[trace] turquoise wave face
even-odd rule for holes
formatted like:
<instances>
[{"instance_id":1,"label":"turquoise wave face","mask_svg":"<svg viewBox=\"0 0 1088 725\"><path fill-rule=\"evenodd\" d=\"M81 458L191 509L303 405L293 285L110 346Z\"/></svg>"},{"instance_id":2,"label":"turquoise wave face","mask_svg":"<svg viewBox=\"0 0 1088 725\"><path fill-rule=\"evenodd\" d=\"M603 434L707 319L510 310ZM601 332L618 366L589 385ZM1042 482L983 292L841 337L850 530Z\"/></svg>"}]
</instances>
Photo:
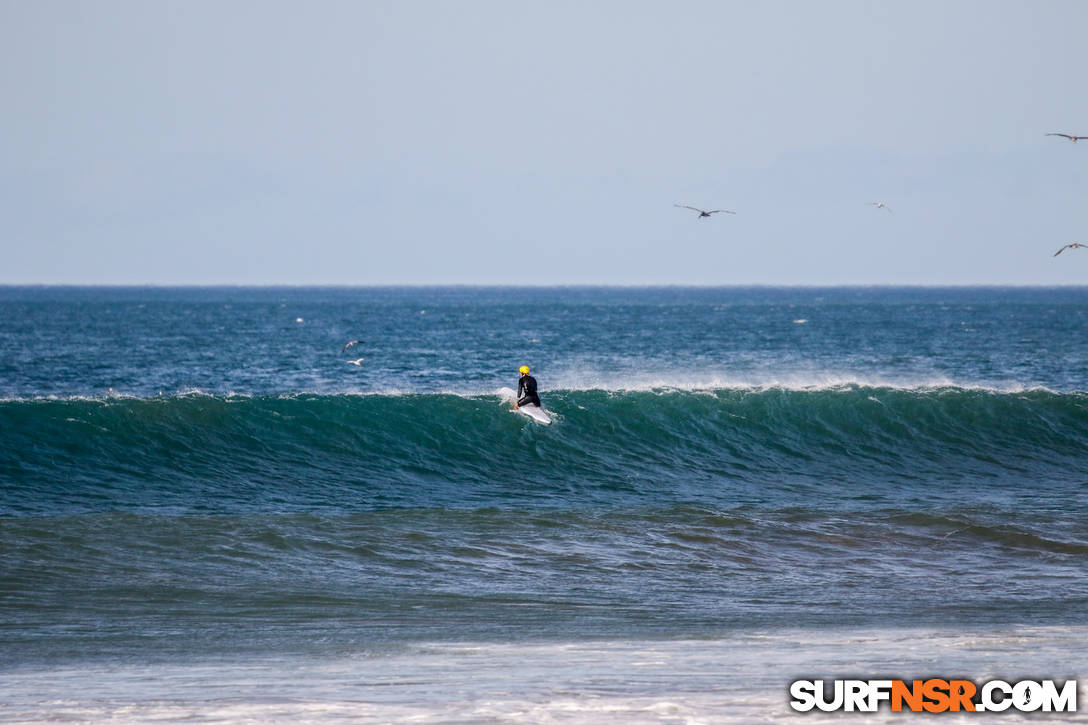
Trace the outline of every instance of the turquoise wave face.
<instances>
[{"instance_id":1,"label":"turquoise wave face","mask_svg":"<svg viewBox=\"0 0 1088 725\"><path fill-rule=\"evenodd\" d=\"M183 512L327 509L361 511L395 507L513 508L619 506L655 503L849 508L988 501L1031 508L1058 504L1088 478L1088 394L1038 390L1013 393L955 388L912 390L849 386L811 391L789 389L613 392L598 390L549 391L544 398L557 423L546 428L511 413L509 402L497 396L413 395L171 396L148 398L0 401L0 513L15 515L73 511L164 509Z\"/></svg>"}]
</instances>

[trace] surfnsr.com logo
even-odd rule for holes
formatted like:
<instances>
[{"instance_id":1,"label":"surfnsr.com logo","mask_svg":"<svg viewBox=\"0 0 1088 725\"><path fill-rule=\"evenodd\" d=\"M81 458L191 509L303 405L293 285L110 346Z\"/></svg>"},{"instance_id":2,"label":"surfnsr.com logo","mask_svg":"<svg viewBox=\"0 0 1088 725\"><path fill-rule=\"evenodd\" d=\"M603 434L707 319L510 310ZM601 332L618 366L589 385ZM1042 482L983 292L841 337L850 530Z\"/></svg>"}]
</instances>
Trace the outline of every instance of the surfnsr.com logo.
<instances>
[{"instance_id":1,"label":"surfnsr.com logo","mask_svg":"<svg viewBox=\"0 0 1088 725\"><path fill-rule=\"evenodd\" d=\"M1023 680L1013 683L1000 680L987 681L980 686L969 680L931 678L926 680L903 680L857 679L835 680L829 683L823 680L798 680L791 683L789 690L791 698L790 705L795 711L805 712L817 709L822 711L877 712L883 703L888 703L892 712L1001 712L1011 709L1023 712L1077 712L1077 680L1068 680L1060 684L1054 680Z\"/></svg>"}]
</instances>

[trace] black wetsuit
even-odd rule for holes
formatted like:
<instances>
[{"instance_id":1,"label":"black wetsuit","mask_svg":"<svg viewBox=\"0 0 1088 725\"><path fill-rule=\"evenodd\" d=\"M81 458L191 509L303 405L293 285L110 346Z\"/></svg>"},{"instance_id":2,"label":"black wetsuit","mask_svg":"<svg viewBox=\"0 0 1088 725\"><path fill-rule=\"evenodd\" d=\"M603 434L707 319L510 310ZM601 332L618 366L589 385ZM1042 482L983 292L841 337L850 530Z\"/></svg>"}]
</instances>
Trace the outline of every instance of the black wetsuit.
<instances>
[{"instance_id":1,"label":"black wetsuit","mask_svg":"<svg viewBox=\"0 0 1088 725\"><path fill-rule=\"evenodd\" d=\"M537 381L531 375L525 374L520 377L518 389L518 407L530 403L534 404L538 407L542 407L537 391Z\"/></svg>"}]
</instances>

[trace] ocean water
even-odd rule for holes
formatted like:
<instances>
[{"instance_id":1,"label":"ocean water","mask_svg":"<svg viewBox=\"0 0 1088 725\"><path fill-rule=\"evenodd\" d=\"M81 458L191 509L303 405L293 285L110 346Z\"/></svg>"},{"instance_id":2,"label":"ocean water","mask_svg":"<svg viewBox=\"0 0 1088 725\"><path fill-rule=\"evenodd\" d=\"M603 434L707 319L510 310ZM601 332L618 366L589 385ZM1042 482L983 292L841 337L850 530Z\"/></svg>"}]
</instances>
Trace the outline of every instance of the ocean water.
<instances>
[{"instance_id":1,"label":"ocean water","mask_svg":"<svg viewBox=\"0 0 1088 725\"><path fill-rule=\"evenodd\" d=\"M834 716L791 713L787 687L794 678L855 677L1006 679L1088 677L1088 288L0 288L0 722L69 721L551 723L838 721ZM519 364L531 364L554 424L545 428L509 410ZM1001 722L1038 721L1010 712ZM876 720L914 719L885 711Z\"/></svg>"}]
</instances>

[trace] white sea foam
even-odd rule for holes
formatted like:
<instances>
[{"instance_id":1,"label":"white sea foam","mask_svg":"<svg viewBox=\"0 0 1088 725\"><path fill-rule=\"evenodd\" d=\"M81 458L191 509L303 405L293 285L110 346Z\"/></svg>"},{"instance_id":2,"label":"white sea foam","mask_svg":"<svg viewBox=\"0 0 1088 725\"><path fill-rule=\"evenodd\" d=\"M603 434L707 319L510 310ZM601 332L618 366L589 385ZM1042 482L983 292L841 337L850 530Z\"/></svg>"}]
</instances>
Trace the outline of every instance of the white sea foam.
<instances>
[{"instance_id":1,"label":"white sea foam","mask_svg":"<svg viewBox=\"0 0 1088 725\"><path fill-rule=\"evenodd\" d=\"M965 677L974 681L1053 678L1064 680L1088 673L1088 657L1082 647L1088 627L1020 627L995 632L954 629L832 629L753 632L690 640L431 644L381 652L295 657L276 654L263 659L163 664L110 663L99 665L21 667L0 677L0 722L139 722L185 720L199 722L499 723L625 725L632 723L842 723L842 714L796 713L789 708L788 684L796 679ZM845 716L867 722L928 722L933 716L891 712L886 707L879 714ZM1038 722L1035 716L1008 711L1000 717L1002 723ZM940 715L941 722L979 722L977 716ZM1047 721L1075 721L1078 715L1051 715ZM1088 682L1082 681L1078 701L1088 698Z\"/></svg>"},{"instance_id":2,"label":"white sea foam","mask_svg":"<svg viewBox=\"0 0 1088 725\"><path fill-rule=\"evenodd\" d=\"M1057 392L1044 386L1013 381L963 381L940 375L929 375L884 377L832 372L818 372L779 374L717 375L704 376L670 373L634 373L625 375L620 378L585 372L559 375L550 388L569 391L601 390L613 392L644 392L667 391L694 392L729 390L759 392L771 390L802 391L827 391L851 389L887 389L922 392L949 389L956 389L1003 393L1021 393L1031 391Z\"/></svg>"},{"instance_id":3,"label":"white sea foam","mask_svg":"<svg viewBox=\"0 0 1088 725\"><path fill-rule=\"evenodd\" d=\"M1083 393L1077 390L1061 390L1035 383L1012 381L967 381L940 375L894 376L884 377L850 373L816 372L781 374L719 374L701 375L672 372L632 372L616 375L583 371L560 371L549 377L541 376L541 394L598 391L615 393L636 392L669 393L714 393L719 391L760 392L779 390L794 392L812 392L850 390L895 390L913 392L934 392L960 390L1008 394L1038 392L1054 394ZM438 389L411 385L384 384L365 389L311 389L268 393L272 398L295 399L307 397L398 397L420 395L448 395L465 398L498 397L503 401L516 397L513 388L503 385L444 386ZM117 392L103 395L66 395L0 396L0 403L38 401L73 401L96 402L190 398L211 398L232 401L258 398L265 394L237 391L213 392L198 388L190 388L170 393L160 393L144 396Z\"/></svg>"}]
</instances>

